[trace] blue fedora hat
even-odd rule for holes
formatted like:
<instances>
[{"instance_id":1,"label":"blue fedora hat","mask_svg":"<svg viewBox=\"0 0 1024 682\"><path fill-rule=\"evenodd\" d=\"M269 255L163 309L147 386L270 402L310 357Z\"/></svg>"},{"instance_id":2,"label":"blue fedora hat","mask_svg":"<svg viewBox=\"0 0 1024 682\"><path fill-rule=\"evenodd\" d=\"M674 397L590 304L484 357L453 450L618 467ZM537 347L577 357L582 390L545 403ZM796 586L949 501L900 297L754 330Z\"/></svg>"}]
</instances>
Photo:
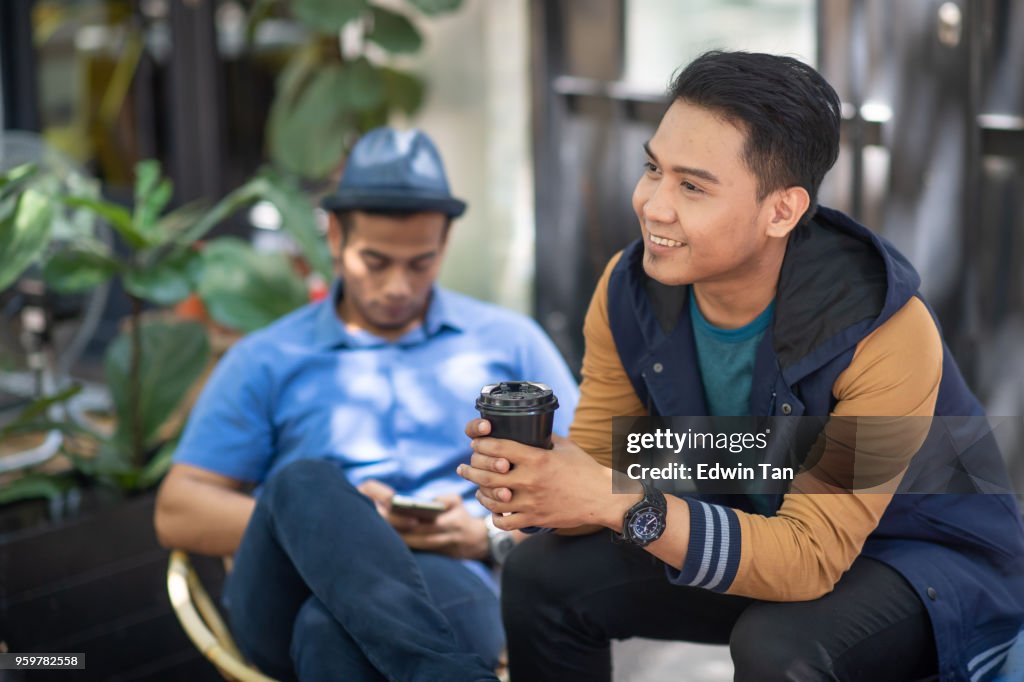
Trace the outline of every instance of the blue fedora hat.
<instances>
[{"instance_id":1,"label":"blue fedora hat","mask_svg":"<svg viewBox=\"0 0 1024 682\"><path fill-rule=\"evenodd\" d=\"M388 127L380 127L367 132L355 144L347 160L343 174L335 192L321 200L321 206L329 211L362 210L399 211L403 212L436 211L453 218L461 215L466 209L466 203L451 195L441 158L434 144L426 134L418 130L399 131Z\"/></svg>"}]
</instances>

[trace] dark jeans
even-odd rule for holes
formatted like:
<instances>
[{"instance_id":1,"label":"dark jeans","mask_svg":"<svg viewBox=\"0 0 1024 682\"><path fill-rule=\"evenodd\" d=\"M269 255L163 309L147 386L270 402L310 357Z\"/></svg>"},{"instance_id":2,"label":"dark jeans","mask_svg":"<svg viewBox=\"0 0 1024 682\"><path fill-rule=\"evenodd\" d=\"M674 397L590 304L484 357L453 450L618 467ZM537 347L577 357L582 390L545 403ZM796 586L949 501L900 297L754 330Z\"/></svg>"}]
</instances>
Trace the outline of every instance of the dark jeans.
<instances>
[{"instance_id":1,"label":"dark jeans","mask_svg":"<svg viewBox=\"0 0 1024 682\"><path fill-rule=\"evenodd\" d=\"M243 653L264 672L280 679L323 680L496 680L493 670L503 644L498 600L493 590L461 562L437 555L411 552L367 498L356 491L336 465L320 460L303 460L287 466L266 485L243 538L225 591L232 630Z\"/></svg>"},{"instance_id":2,"label":"dark jeans","mask_svg":"<svg viewBox=\"0 0 1024 682\"><path fill-rule=\"evenodd\" d=\"M512 680L602 681L611 680L610 640L637 637L730 645L736 680L806 682L816 680L915 680L937 674L937 656L928 615L913 589L898 573L881 563L861 556L828 595L808 602L774 603L672 585L666 579L664 564L640 548L613 543L606 532L581 537L533 536L516 548L503 569L502 606L509 647Z\"/></svg>"}]
</instances>

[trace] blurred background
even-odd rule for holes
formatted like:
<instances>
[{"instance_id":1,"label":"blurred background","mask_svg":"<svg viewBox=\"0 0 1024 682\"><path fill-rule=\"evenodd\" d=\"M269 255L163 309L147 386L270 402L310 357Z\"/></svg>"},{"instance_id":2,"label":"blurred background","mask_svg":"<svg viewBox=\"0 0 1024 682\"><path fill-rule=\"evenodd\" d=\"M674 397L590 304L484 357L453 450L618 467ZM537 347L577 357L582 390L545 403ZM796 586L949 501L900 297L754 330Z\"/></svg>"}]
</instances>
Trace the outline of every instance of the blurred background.
<instances>
[{"instance_id":1,"label":"blurred background","mask_svg":"<svg viewBox=\"0 0 1024 682\"><path fill-rule=\"evenodd\" d=\"M1005 0L334 0L1 0L0 10L0 219L19 227L21 238L0 238L0 643L13 651L85 651L94 679L172 679L214 675L181 632L162 592L166 553L156 547L150 527L153 488L161 476L198 381L234 338L321 294L330 275L315 201L336 179L345 152L361 131L384 122L426 129L442 150L454 192L470 205L455 227L443 284L536 316L577 372L582 355L581 323L594 285L608 258L637 235L629 199L644 160L642 146L666 108L665 89L674 71L708 48L786 53L818 67L843 100L842 153L822 190L821 202L849 213L893 241L919 269L926 294L968 381L993 415L1020 416L1024 405L1024 3ZM999 433L1018 482L1024 474L1019 418ZM694 654L691 679L729 679L728 663ZM143 432L125 430L132 395L145 411ZM653 659L643 649L623 651L622 680L635 661ZM148 361L133 366L130 338L135 329ZM219 566L197 562L216 593ZM29 178L17 174L27 161L39 169ZM85 434L59 426L69 421L89 428Z\"/></svg>"}]
</instances>

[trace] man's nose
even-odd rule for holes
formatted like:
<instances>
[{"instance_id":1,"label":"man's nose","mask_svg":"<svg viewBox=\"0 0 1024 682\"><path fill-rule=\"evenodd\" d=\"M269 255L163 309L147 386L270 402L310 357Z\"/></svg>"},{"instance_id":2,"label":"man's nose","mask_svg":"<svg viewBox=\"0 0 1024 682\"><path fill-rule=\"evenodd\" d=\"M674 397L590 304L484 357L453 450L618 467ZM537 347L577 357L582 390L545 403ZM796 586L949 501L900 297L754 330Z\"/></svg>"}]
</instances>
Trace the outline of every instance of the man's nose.
<instances>
[{"instance_id":1,"label":"man's nose","mask_svg":"<svg viewBox=\"0 0 1024 682\"><path fill-rule=\"evenodd\" d=\"M643 203L643 217L648 221L663 224L670 224L676 222L676 215L675 208L668 195L670 190L669 183L663 179L656 184L650 194Z\"/></svg>"},{"instance_id":2,"label":"man's nose","mask_svg":"<svg viewBox=\"0 0 1024 682\"><path fill-rule=\"evenodd\" d=\"M384 293L388 298L399 299L407 298L412 293L412 287L408 277L404 272L399 269L395 269L389 276L385 282Z\"/></svg>"}]
</instances>

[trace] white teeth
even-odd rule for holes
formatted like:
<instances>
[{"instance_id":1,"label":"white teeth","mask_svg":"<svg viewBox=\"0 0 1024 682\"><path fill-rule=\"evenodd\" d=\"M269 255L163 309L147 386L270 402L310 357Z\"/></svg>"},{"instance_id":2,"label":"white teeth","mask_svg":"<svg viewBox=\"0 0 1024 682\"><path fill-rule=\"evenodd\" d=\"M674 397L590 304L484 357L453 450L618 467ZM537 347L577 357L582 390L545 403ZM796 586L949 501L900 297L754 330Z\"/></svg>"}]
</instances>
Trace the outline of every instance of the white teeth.
<instances>
[{"instance_id":1,"label":"white teeth","mask_svg":"<svg viewBox=\"0 0 1024 682\"><path fill-rule=\"evenodd\" d=\"M676 241L656 236L652 234L650 236L650 240L655 244L668 247L678 247L683 246L683 243Z\"/></svg>"}]
</instances>

